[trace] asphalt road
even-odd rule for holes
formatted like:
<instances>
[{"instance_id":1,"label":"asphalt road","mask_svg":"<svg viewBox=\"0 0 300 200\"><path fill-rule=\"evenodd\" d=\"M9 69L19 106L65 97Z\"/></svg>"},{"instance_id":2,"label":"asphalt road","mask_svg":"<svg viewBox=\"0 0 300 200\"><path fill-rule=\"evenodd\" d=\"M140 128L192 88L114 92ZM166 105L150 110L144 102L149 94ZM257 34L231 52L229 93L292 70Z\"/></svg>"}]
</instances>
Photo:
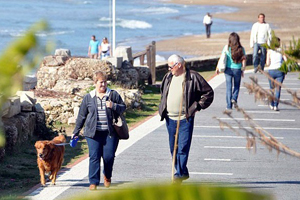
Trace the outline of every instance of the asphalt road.
<instances>
[{"instance_id":1,"label":"asphalt road","mask_svg":"<svg viewBox=\"0 0 300 200\"><path fill-rule=\"evenodd\" d=\"M236 187L241 187L249 191L271 194L278 200L295 200L300 198L299 186L300 182L300 159L289 156L282 153L278 155L276 151L270 151L257 140L256 154L251 148L250 152L246 147L246 142L245 138L237 135L228 129L221 131L217 120L212 117L216 117L236 127L236 123L223 113L226 106L225 98L226 90L223 75L219 75L209 82L215 89L215 99L212 105L207 109L196 114L195 125L188 165L191 177L182 184L197 183L205 183L217 185L226 185ZM132 131L130 141L121 141L115 161L111 188L105 189L102 183L97 189L105 191L121 189L129 185L137 185L167 181L171 181L171 157L169 152L167 131L164 123L158 121L160 117L156 116ZM279 141L294 150L300 153L300 130L299 109L280 104L278 112L272 110L262 102L255 102L254 97L242 85L238 101L239 106L252 116L253 120L274 136ZM32 199L63 199L87 192L89 184L87 176L88 166L88 158L59 176L56 186L49 186L37 189L27 196ZM300 86L299 73L289 73L283 83L287 87L300 93ZM250 82L249 76L256 76L263 87L268 88L268 81L263 75L250 72L245 75L241 82ZM249 126L241 114L234 110L232 114L239 121L249 130ZM285 90L282 90L281 100L292 100Z\"/></svg>"}]
</instances>

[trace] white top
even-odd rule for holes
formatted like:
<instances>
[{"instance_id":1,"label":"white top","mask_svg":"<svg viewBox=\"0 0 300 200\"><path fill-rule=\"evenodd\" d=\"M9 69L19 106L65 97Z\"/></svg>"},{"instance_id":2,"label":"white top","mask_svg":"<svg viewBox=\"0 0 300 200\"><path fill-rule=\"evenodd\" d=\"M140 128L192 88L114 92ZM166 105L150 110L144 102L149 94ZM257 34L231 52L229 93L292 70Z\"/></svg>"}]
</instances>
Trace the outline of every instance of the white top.
<instances>
[{"instance_id":1,"label":"white top","mask_svg":"<svg viewBox=\"0 0 300 200\"><path fill-rule=\"evenodd\" d=\"M269 49L270 53L269 51L270 57L270 63L269 70L279 69L280 68L283 61L283 56L280 52L280 48L278 49L276 50L278 51L270 50Z\"/></svg>"},{"instance_id":2,"label":"white top","mask_svg":"<svg viewBox=\"0 0 300 200\"><path fill-rule=\"evenodd\" d=\"M110 46L112 46L108 43L103 43L102 41L101 46L101 51L109 51L110 50Z\"/></svg>"},{"instance_id":3,"label":"white top","mask_svg":"<svg viewBox=\"0 0 300 200\"><path fill-rule=\"evenodd\" d=\"M250 47L253 48L255 42L256 43L260 44L267 43L269 45L270 45L271 37L271 29L269 24L267 23L261 23L257 22L255 23L254 23L251 30L250 43Z\"/></svg>"},{"instance_id":4,"label":"white top","mask_svg":"<svg viewBox=\"0 0 300 200\"><path fill-rule=\"evenodd\" d=\"M212 22L212 18L210 16L206 15L205 15L203 19L203 23L206 24L211 24Z\"/></svg>"}]
</instances>

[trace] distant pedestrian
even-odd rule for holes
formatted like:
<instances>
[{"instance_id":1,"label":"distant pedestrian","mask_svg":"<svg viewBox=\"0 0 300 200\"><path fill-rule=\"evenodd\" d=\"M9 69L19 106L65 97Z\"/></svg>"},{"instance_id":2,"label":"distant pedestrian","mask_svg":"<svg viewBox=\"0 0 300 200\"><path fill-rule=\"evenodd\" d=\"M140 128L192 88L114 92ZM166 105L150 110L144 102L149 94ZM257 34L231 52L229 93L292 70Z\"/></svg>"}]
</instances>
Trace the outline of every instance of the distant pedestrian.
<instances>
[{"instance_id":1,"label":"distant pedestrian","mask_svg":"<svg viewBox=\"0 0 300 200\"><path fill-rule=\"evenodd\" d=\"M246 66L246 56L244 47L241 46L239 35L234 32L229 35L228 43L229 44L224 46L222 53L225 52L226 56L227 56L226 63L226 67L224 72L226 80L226 101L227 103L226 112L231 113L232 109L233 104L236 109L238 106L237 102L240 88L241 77L245 76L244 75L244 71ZM219 73L219 69L216 69L216 72Z\"/></svg>"},{"instance_id":2,"label":"distant pedestrian","mask_svg":"<svg viewBox=\"0 0 300 200\"><path fill-rule=\"evenodd\" d=\"M111 45L108 41L107 37L104 37L101 44L101 59L106 58L104 57L108 57L112 54L111 51Z\"/></svg>"},{"instance_id":3,"label":"distant pedestrian","mask_svg":"<svg viewBox=\"0 0 300 200\"><path fill-rule=\"evenodd\" d=\"M268 73L272 78L280 83L282 83L285 77L285 73L279 70L278 70L281 66L282 62L287 60L286 56L281 53L280 42L280 38L276 38L277 42L275 44L275 50L269 49L267 53L267 58L266 63L268 67L269 65L269 69ZM281 87L280 85L276 85L272 80L269 80L270 89L272 90L273 96L274 99L271 100L270 105L271 110L279 111L278 107L279 103L280 95L281 91Z\"/></svg>"},{"instance_id":4,"label":"distant pedestrian","mask_svg":"<svg viewBox=\"0 0 300 200\"><path fill-rule=\"evenodd\" d=\"M96 41L96 36L94 35L92 35L91 38L89 45L88 51L88 55L90 58L97 59L99 56L100 58L100 43L97 39Z\"/></svg>"},{"instance_id":5,"label":"distant pedestrian","mask_svg":"<svg viewBox=\"0 0 300 200\"><path fill-rule=\"evenodd\" d=\"M260 65L262 70L264 70L264 68L266 60L266 48L263 47L262 44L266 43L270 46L271 36L271 29L269 24L265 22L265 15L261 12L258 16L258 22L254 23L251 30L250 43L250 47L253 48L253 60L254 70L255 74L258 70L259 59L260 61ZM260 59L259 57L259 50L260 52Z\"/></svg>"},{"instance_id":6,"label":"distant pedestrian","mask_svg":"<svg viewBox=\"0 0 300 200\"><path fill-rule=\"evenodd\" d=\"M203 23L205 26L207 38L210 38L211 32L211 26L213 22L212 20L212 16L209 12L204 16L203 21Z\"/></svg>"},{"instance_id":7,"label":"distant pedestrian","mask_svg":"<svg viewBox=\"0 0 300 200\"><path fill-rule=\"evenodd\" d=\"M210 106L213 101L214 96L214 92L212 88L198 72L189 69L185 67L185 62L183 58L177 55L171 55L168 60L169 71L163 78L161 86L161 101L159 107L159 113L161 117L161 121L165 119L169 137L169 146L172 157L175 156L175 166L176 172L174 175L174 181L180 182L189 178L189 174L187 164L191 144L194 122L194 117L197 112ZM177 123L179 120L178 150L176 151L176 155L173 155Z\"/></svg>"},{"instance_id":8,"label":"distant pedestrian","mask_svg":"<svg viewBox=\"0 0 300 200\"><path fill-rule=\"evenodd\" d=\"M103 165L104 184L105 188L110 186L115 155L119 141L118 136L114 129L112 124L113 116L118 116L126 110L126 106L118 92L107 87L107 77L103 72L97 71L94 75L94 82L96 89L85 95L81 104L72 138L77 137L80 131L85 124L84 135L88 145L89 153L89 174L90 190L95 190L100 182L100 160L102 156L104 167Z\"/></svg>"}]
</instances>

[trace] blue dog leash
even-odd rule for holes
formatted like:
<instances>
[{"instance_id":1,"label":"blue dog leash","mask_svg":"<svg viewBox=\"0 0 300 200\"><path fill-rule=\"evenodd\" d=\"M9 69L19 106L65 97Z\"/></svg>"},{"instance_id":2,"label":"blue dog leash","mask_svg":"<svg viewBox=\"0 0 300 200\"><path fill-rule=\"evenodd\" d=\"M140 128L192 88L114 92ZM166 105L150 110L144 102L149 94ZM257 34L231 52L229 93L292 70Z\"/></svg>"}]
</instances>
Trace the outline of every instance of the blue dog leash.
<instances>
[{"instance_id":1,"label":"blue dog leash","mask_svg":"<svg viewBox=\"0 0 300 200\"><path fill-rule=\"evenodd\" d=\"M57 146L61 146L70 145L71 147L75 147L79 139L79 137L78 137L71 139L69 143L64 143L54 144Z\"/></svg>"}]
</instances>

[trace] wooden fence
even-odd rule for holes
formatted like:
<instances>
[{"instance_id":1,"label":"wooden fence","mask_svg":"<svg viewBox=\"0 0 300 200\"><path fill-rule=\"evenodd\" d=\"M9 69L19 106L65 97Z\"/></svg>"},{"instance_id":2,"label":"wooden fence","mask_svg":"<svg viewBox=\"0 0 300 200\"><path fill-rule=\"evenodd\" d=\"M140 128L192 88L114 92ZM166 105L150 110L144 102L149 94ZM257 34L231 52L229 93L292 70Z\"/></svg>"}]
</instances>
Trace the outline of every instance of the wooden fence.
<instances>
[{"instance_id":1,"label":"wooden fence","mask_svg":"<svg viewBox=\"0 0 300 200\"><path fill-rule=\"evenodd\" d=\"M156 43L155 41L151 41L153 42L147 46L146 49L146 50L133 54L133 59L139 58L140 60L140 65L145 65L145 55L147 59L147 61L146 65L148 66L150 70L150 74L151 76L148 81L148 84L153 85L151 84L155 84L156 78Z\"/></svg>"}]
</instances>

